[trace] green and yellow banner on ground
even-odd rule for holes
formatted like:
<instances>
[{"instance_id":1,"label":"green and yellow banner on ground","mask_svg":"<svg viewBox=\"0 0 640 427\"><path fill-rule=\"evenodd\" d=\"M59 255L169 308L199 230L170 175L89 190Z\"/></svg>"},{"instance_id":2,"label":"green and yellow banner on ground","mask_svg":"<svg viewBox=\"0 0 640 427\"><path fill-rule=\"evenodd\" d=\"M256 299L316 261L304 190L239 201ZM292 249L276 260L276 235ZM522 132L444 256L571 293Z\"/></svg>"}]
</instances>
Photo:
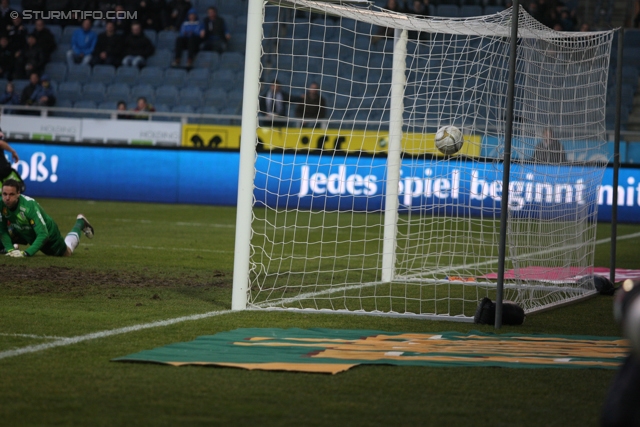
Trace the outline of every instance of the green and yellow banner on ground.
<instances>
[{"instance_id":1,"label":"green and yellow banner on ground","mask_svg":"<svg viewBox=\"0 0 640 427\"><path fill-rule=\"evenodd\" d=\"M629 352L628 342L620 338L610 337L506 334L499 335L477 332L407 333L364 330L301 329L249 328L199 337L194 341L174 344L114 359L120 361L155 362L177 366L190 365L215 365L248 369L293 371L336 374L362 364L377 364L411 366L473 366L523 368L590 368L617 369Z\"/></svg>"}]
</instances>

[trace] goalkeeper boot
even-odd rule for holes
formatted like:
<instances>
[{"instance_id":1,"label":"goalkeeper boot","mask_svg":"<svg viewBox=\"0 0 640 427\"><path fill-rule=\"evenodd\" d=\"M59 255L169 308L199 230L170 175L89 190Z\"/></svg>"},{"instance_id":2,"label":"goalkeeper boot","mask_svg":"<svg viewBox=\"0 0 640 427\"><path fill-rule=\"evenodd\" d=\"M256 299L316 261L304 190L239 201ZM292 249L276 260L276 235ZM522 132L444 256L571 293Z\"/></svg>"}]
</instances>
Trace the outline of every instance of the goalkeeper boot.
<instances>
[{"instance_id":1,"label":"goalkeeper boot","mask_svg":"<svg viewBox=\"0 0 640 427\"><path fill-rule=\"evenodd\" d=\"M90 223L88 221L84 215L80 214L77 217L78 220L82 220L83 222L82 230L86 237L90 239L94 238L94 229Z\"/></svg>"}]
</instances>

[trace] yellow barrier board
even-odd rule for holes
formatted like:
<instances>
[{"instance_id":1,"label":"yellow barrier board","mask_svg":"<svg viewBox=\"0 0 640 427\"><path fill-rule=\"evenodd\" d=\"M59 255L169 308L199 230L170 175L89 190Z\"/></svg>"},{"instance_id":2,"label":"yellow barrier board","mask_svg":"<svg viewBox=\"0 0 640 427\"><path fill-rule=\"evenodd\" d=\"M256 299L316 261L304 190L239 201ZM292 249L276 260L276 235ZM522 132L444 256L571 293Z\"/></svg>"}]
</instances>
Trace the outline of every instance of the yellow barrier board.
<instances>
[{"instance_id":1,"label":"yellow barrier board","mask_svg":"<svg viewBox=\"0 0 640 427\"><path fill-rule=\"evenodd\" d=\"M388 148L388 132L379 132L358 130L319 129L303 128L258 128L257 137L264 150L279 149L304 150L340 150L349 152L386 153ZM192 147L239 149L241 128L237 126L191 125L184 125L182 145ZM402 142L403 151L410 154L427 154L442 155L435 146L435 133L420 134L416 133L405 133ZM481 149L481 137L476 135L464 135L465 143L459 154L471 157L479 157Z\"/></svg>"}]
</instances>

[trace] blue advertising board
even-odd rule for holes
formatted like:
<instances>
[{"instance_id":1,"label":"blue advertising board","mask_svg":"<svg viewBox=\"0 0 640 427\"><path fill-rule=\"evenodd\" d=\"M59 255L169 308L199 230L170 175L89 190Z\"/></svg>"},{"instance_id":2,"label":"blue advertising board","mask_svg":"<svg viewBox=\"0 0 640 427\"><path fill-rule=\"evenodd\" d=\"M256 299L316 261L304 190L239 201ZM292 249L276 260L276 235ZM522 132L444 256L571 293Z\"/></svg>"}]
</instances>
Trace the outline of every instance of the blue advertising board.
<instances>
[{"instance_id":1,"label":"blue advertising board","mask_svg":"<svg viewBox=\"0 0 640 427\"><path fill-rule=\"evenodd\" d=\"M68 145L11 142L22 157L16 168L27 184L27 194L37 197L76 198L80 199L224 205L236 205L238 176L239 153L201 150ZM384 160L370 157L347 157L336 163L336 157L295 154L259 154L257 162L255 199L260 203L290 208L319 209L380 210L384 205L384 187L386 170ZM499 210L502 188L502 166L498 163L478 163L455 158L447 162L426 159L402 162L399 189L400 210L405 212L420 208L456 215L478 215ZM612 168L603 170L586 166L514 165L511 170L510 210L521 215L543 215L553 218L570 211L588 216L589 211L574 208L589 205L593 198L598 199L598 220L611 221L612 185ZM640 169L625 168L620 170L618 219L623 222L640 222ZM267 162L270 155L276 162ZM601 184L596 190L593 183Z\"/></svg>"}]
</instances>

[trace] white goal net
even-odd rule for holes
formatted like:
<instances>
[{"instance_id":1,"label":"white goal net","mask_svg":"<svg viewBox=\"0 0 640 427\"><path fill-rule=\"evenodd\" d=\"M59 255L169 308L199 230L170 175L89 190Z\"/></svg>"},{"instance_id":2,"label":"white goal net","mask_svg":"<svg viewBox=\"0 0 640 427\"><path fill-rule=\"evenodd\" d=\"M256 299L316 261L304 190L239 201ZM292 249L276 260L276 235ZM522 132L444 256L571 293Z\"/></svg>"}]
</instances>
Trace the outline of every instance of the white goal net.
<instances>
[{"instance_id":1,"label":"white goal net","mask_svg":"<svg viewBox=\"0 0 640 427\"><path fill-rule=\"evenodd\" d=\"M241 160L254 179L240 191L250 192L251 207L239 205L239 253L247 252L246 262L235 262L234 307L324 310L471 320L481 298L495 298L497 270L503 173L511 20L511 9L492 15L464 18L423 17L391 12L368 3L352 4L305 0L283 0L263 4L261 39L255 66L260 86L245 83L242 145L255 143L255 149L242 151ZM597 205L601 181L609 155L606 149L605 102L612 32L568 33L549 30L521 9L519 16L512 149L504 297L530 312L562 304L594 292L593 283L578 281L593 268ZM433 138L438 128L453 124L464 133L464 145L458 153L445 157L436 149ZM249 64L245 78L252 78Z\"/></svg>"}]
</instances>

